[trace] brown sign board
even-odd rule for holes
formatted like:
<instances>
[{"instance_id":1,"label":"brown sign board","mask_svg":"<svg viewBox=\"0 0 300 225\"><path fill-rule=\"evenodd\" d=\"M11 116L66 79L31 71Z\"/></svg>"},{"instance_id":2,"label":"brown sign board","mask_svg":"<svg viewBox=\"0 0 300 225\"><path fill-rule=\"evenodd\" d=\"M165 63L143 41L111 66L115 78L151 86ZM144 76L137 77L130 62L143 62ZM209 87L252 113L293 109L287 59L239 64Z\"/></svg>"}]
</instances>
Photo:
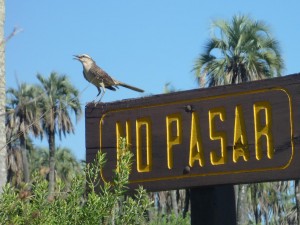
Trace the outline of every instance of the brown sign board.
<instances>
[{"instance_id":1,"label":"brown sign board","mask_svg":"<svg viewBox=\"0 0 300 225\"><path fill-rule=\"evenodd\" d=\"M117 149L119 136L126 137L131 147L134 157L129 187L136 188L141 184L148 190L162 190L211 185L245 183L300 178L300 73L284 77L231 85L185 91L106 103L90 104L86 105L86 162L91 162L99 150L107 154L107 163L101 175L106 181L110 181L117 164Z\"/></svg>"}]
</instances>

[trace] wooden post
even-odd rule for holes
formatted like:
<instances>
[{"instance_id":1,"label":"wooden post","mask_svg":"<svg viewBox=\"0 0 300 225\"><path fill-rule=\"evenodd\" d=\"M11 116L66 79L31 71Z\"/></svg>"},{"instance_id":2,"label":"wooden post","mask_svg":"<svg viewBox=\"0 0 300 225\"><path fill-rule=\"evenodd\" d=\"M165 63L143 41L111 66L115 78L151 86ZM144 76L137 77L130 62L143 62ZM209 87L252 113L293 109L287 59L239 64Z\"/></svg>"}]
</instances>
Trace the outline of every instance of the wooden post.
<instances>
[{"instance_id":1,"label":"wooden post","mask_svg":"<svg viewBox=\"0 0 300 225\"><path fill-rule=\"evenodd\" d=\"M236 223L235 198L233 185L225 185L221 186L200 187L191 189L191 225L235 225Z\"/></svg>"}]
</instances>

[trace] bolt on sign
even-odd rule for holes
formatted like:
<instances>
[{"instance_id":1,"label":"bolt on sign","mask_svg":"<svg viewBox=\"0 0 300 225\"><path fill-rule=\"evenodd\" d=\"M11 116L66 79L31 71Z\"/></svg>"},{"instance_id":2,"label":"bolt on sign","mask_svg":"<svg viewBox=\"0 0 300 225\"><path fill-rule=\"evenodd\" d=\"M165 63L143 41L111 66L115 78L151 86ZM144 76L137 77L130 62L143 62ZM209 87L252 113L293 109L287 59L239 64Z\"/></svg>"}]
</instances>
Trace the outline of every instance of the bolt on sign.
<instances>
[{"instance_id":1,"label":"bolt on sign","mask_svg":"<svg viewBox=\"0 0 300 225\"><path fill-rule=\"evenodd\" d=\"M86 108L86 156L87 162L91 162L99 150L107 154L107 163L102 172L102 177L107 181L111 181L117 164L119 137L126 137L134 156L129 188L137 188L139 184L150 190L162 190L210 185L243 183L300 178L300 150L299 146L300 134L300 73L283 77L235 85L231 85L185 91L106 103L95 104L88 104Z\"/></svg>"}]
</instances>

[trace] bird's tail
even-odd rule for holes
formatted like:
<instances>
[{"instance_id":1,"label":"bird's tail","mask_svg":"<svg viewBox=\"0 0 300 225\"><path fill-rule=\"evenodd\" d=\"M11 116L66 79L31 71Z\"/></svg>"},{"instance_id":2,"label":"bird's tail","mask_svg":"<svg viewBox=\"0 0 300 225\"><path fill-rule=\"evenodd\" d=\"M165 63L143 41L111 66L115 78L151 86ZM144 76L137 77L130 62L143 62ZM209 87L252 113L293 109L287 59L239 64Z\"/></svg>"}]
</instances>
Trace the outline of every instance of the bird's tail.
<instances>
[{"instance_id":1,"label":"bird's tail","mask_svg":"<svg viewBox=\"0 0 300 225\"><path fill-rule=\"evenodd\" d=\"M119 85L126 88L139 92L143 92L145 91L141 89L127 84L125 83L119 82L119 84L117 85Z\"/></svg>"}]
</instances>

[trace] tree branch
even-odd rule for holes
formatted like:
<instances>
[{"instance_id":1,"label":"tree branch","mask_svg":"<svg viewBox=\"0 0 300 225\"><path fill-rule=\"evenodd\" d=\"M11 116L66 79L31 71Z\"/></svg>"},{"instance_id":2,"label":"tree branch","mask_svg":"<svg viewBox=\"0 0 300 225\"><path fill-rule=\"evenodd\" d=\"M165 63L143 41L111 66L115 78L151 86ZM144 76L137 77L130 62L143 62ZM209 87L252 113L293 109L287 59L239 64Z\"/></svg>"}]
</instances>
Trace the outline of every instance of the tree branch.
<instances>
[{"instance_id":1,"label":"tree branch","mask_svg":"<svg viewBox=\"0 0 300 225\"><path fill-rule=\"evenodd\" d=\"M15 27L9 36L2 41L0 41L0 46L5 43L7 42L13 37L19 33L23 31L23 29Z\"/></svg>"}]
</instances>

